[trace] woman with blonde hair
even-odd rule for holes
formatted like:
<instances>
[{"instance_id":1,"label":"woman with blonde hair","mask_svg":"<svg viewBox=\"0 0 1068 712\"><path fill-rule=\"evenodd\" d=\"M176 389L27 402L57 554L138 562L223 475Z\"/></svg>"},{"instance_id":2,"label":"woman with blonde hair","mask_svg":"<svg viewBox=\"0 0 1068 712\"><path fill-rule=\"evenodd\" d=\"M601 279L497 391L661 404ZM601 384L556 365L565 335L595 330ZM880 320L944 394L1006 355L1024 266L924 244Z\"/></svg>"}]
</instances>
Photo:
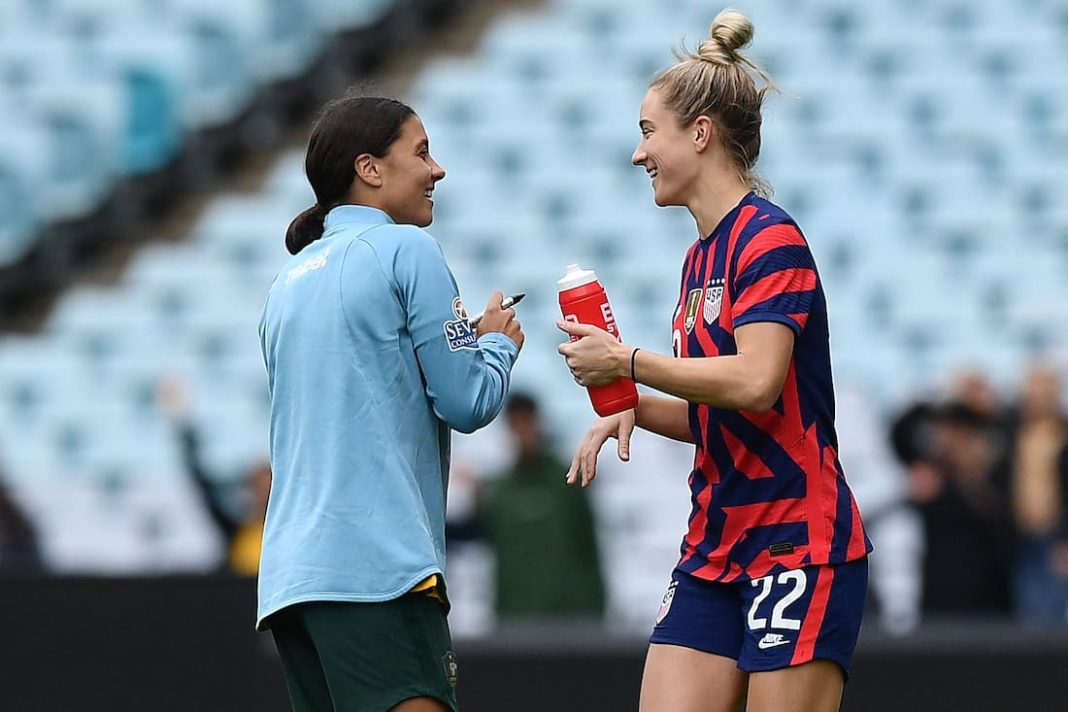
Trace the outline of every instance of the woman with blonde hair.
<instances>
[{"instance_id":1,"label":"woman with blonde hair","mask_svg":"<svg viewBox=\"0 0 1068 712\"><path fill-rule=\"evenodd\" d=\"M826 303L812 254L795 220L766 198L766 185L753 171L760 149L761 105L771 81L741 50L752 38L753 26L745 16L730 10L718 14L704 43L654 79L642 103L639 122L642 138L631 160L649 173L657 206L686 206L696 221L698 236L684 258L679 303L672 323L674 358L623 344L594 327L560 322L558 328L580 339L559 348L580 385L601 385L625 376L667 395L642 394L637 409L595 421L573 458L567 482L587 485L595 478L597 455L607 439L617 437L619 458L626 460L634 426L697 446L689 480L693 506L679 559L651 636L641 693L642 712L728 712L745 702L748 712L837 710L859 630L867 584L867 556L871 548L838 459Z\"/></svg>"}]
</instances>

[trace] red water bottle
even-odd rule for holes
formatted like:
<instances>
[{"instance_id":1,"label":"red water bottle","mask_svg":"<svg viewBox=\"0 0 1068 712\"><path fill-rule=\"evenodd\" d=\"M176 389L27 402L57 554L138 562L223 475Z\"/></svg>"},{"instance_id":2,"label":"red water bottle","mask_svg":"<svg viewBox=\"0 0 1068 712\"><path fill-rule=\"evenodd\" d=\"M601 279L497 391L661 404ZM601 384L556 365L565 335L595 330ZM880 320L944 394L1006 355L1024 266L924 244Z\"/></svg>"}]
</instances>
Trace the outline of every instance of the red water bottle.
<instances>
[{"instance_id":1,"label":"red water bottle","mask_svg":"<svg viewBox=\"0 0 1068 712\"><path fill-rule=\"evenodd\" d=\"M565 276L558 281L559 301L564 321L593 325L612 334L618 340L622 339L604 288L592 270L582 270L578 264L567 265ZM587 388L592 405L597 414L604 417L635 408L638 403L638 393L634 382L628 378L622 378L602 386L592 386ZM571 336L569 340L574 341L579 337Z\"/></svg>"}]
</instances>

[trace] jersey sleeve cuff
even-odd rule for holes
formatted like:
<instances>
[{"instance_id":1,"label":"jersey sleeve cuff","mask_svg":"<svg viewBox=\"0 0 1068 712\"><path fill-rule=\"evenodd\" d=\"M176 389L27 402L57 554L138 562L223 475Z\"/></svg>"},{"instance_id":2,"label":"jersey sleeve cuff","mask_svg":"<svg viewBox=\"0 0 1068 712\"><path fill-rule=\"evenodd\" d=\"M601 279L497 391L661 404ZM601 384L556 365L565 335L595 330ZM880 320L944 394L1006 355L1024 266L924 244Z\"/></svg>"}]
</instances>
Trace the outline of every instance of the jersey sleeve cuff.
<instances>
[{"instance_id":1,"label":"jersey sleeve cuff","mask_svg":"<svg viewBox=\"0 0 1068 712\"><path fill-rule=\"evenodd\" d=\"M779 323L788 327L794 332L795 336L799 336L802 330L800 324L796 321L788 316L777 312L748 312L738 318L733 320L733 327L736 329L741 326L752 323L769 322Z\"/></svg>"},{"instance_id":2,"label":"jersey sleeve cuff","mask_svg":"<svg viewBox=\"0 0 1068 712\"><path fill-rule=\"evenodd\" d=\"M512 339L500 332L490 332L478 338L477 342L482 350L506 357L509 368L513 365L519 353L519 348Z\"/></svg>"}]
</instances>

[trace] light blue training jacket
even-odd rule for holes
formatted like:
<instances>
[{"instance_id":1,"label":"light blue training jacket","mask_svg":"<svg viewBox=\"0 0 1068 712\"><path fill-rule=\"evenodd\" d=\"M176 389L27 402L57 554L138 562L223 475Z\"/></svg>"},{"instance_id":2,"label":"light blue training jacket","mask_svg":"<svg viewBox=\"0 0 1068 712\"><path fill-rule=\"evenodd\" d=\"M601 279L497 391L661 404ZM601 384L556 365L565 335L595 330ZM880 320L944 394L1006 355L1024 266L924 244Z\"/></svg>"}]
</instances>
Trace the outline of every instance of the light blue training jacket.
<instances>
[{"instance_id":1,"label":"light blue training jacket","mask_svg":"<svg viewBox=\"0 0 1068 712\"><path fill-rule=\"evenodd\" d=\"M270 454L273 475L259 570L257 628L265 628L265 618L287 606L308 601L383 601L399 597L431 574L445 575L444 519L451 429L469 433L489 423L501 409L518 349L504 334L492 333L475 340L452 274L435 239L416 226L395 224L385 212L364 206L344 205L329 211L324 235L286 263L269 290L259 328L271 399Z\"/></svg>"}]
</instances>

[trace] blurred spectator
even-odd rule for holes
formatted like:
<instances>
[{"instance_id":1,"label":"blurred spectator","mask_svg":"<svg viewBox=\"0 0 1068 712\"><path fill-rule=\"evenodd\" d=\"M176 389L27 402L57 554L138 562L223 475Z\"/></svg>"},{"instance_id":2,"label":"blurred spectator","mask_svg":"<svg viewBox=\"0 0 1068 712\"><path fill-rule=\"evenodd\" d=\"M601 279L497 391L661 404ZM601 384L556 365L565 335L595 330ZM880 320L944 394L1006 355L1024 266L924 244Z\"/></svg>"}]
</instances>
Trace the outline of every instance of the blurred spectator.
<instances>
[{"instance_id":1,"label":"blurred spectator","mask_svg":"<svg viewBox=\"0 0 1068 712\"><path fill-rule=\"evenodd\" d=\"M483 536L477 510L480 484L480 475L473 464L453 453L450 464L445 526L445 534L447 549L458 543L465 543L478 540Z\"/></svg>"},{"instance_id":2,"label":"blurred spectator","mask_svg":"<svg viewBox=\"0 0 1068 712\"><path fill-rule=\"evenodd\" d=\"M11 498L5 487L0 482L0 573L9 574L18 574L38 572L44 568L35 528L15 500Z\"/></svg>"},{"instance_id":3,"label":"blurred spectator","mask_svg":"<svg viewBox=\"0 0 1068 712\"><path fill-rule=\"evenodd\" d=\"M995 389L987 377L978 371L966 370L958 374L952 385L948 401L962 403L981 415L985 421L985 427L992 440L996 453L992 470L999 486L1007 493L1011 454L1010 443L1012 439L1013 420L1011 411L1003 405Z\"/></svg>"},{"instance_id":4,"label":"blurred spectator","mask_svg":"<svg viewBox=\"0 0 1068 712\"><path fill-rule=\"evenodd\" d=\"M181 384L172 380L161 384L159 396L161 409L174 426L181 445L184 463L213 521L226 542L227 556L224 568L243 576L255 576L258 571L267 503L271 485L271 469L266 461L254 465L244 478L243 500L238 513L216 479L209 476L203 462L197 433L190 420L186 393Z\"/></svg>"},{"instance_id":5,"label":"blurred spectator","mask_svg":"<svg viewBox=\"0 0 1068 712\"><path fill-rule=\"evenodd\" d=\"M506 417L516 451L516 460L511 468L490 483L481 506L481 515L487 537L496 556L496 611L501 620L537 617L600 617L604 608L604 589L593 516L585 491L566 487L563 480L569 466L552 455L546 439L535 400L528 395L513 392L506 405Z\"/></svg>"},{"instance_id":6,"label":"blurred spectator","mask_svg":"<svg viewBox=\"0 0 1068 712\"><path fill-rule=\"evenodd\" d=\"M898 459L910 472L910 480L913 469L917 467L933 467L936 456L936 447L935 438L937 408L932 404L925 401L918 401L910 405L895 418L890 428L890 439L893 450Z\"/></svg>"},{"instance_id":7,"label":"blurred spectator","mask_svg":"<svg viewBox=\"0 0 1068 712\"><path fill-rule=\"evenodd\" d=\"M924 403L910 407L895 423L891 434L896 449L908 468L910 498L923 518L925 545L923 572L923 610L925 614L1010 613L1009 578L1012 533L1002 475L997 464L1003 460L1004 440L995 418L957 399L939 408Z\"/></svg>"},{"instance_id":8,"label":"blurred spectator","mask_svg":"<svg viewBox=\"0 0 1068 712\"><path fill-rule=\"evenodd\" d=\"M1004 420L1004 414L996 392L989 380L980 372L966 369L957 374L950 389L950 399L961 403L971 408L985 417L992 423L997 424Z\"/></svg>"},{"instance_id":9,"label":"blurred spectator","mask_svg":"<svg viewBox=\"0 0 1068 712\"><path fill-rule=\"evenodd\" d=\"M511 437L503 418L498 418L484 428L469 434L453 432L449 474L445 535L448 548L460 543L459 549L471 542L484 543L485 534L479 519L479 500L483 492L485 480L508 470L515 461ZM450 579L454 567L450 561Z\"/></svg>"},{"instance_id":10,"label":"blurred spectator","mask_svg":"<svg viewBox=\"0 0 1068 712\"><path fill-rule=\"evenodd\" d=\"M1038 367L1031 370L1026 380L1020 400L1014 441L1012 445L1011 488L1014 520L1019 535L1013 581L1017 615L1024 621L1037 624L1064 623L1068 609L1068 476L1068 428L1061 400L1059 378L1050 370Z\"/></svg>"},{"instance_id":11,"label":"blurred spectator","mask_svg":"<svg viewBox=\"0 0 1068 712\"><path fill-rule=\"evenodd\" d=\"M885 435L885 426L872 407L872 402L864 390L843 378L836 389L836 428L838 432L840 457L875 551L870 560L870 594L878 618L884 629L896 633L905 633L915 628L920 616L922 570L922 523L918 514L909 504L907 481L900 466L895 462Z\"/></svg>"}]
</instances>

